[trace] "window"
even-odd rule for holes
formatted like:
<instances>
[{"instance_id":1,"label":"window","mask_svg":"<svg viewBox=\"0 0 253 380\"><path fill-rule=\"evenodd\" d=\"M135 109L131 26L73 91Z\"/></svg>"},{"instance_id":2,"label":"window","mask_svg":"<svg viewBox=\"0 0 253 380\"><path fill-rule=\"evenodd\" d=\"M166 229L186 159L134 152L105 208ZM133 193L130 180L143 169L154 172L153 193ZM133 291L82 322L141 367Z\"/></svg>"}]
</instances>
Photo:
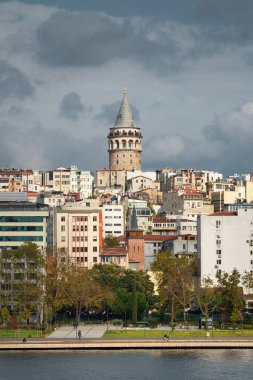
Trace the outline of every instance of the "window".
<instances>
[{"instance_id":1,"label":"window","mask_svg":"<svg viewBox=\"0 0 253 380\"><path fill-rule=\"evenodd\" d=\"M97 221L97 216L93 216L93 221Z\"/></svg>"},{"instance_id":2,"label":"window","mask_svg":"<svg viewBox=\"0 0 253 380\"><path fill-rule=\"evenodd\" d=\"M216 240L216 245L220 245L221 244L221 240Z\"/></svg>"},{"instance_id":3,"label":"window","mask_svg":"<svg viewBox=\"0 0 253 380\"><path fill-rule=\"evenodd\" d=\"M61 242L65 242L65 236L61 236Z\"/></svg>"},{"instance_id":4,"label":"window","mask_svg":"<svg viewBox=\"0 0 253 380\"><path fill-rule=\"evenodd\" d=\"M97 237L95 236L93 236L93 242L97 242Z\"/></svg>"},{"instance_id":5,"label":"window","mask_svg":"<svg viewBox=\"0 0 253 380\"><path fill-rule=\"evenodd\" d=\"M215 262L219 265L221 264L221 260L220 259ZM253 262L253 261L252 260L252 262Z\"/></svg>"},{"instance_id":6,"label":"window","mask_svg":"<svg viewBox=\"0 0 253 380\"><path fill-rule=\"evenodd\" d=\"M65 225L62 225L61 228L61 232L65 232Z\"/></svg>"},{"instance_id":7,"label":"window","mask_svg":"<svg viewBox=\"0 0 253 380\"><path fill-rule=\"evenodd\" d=\"M93 252L97 252L97 247L95 247L97 246L93 247Z\"/></svg>"},{"instance_id":8,"label":"window","mask_svg":"<svg viewBox=\"0 0 253 380\"><path fill-rule=\"evenodd\" d=\"M219 249L217 249L216 252L217 255L221 255L221 250Z\"/></svg>"},{"instance_id":9,"label":"window","mask_svg":"<svg viewBox=\"0 0 253 380\"><path fill-rule=\"evenodd\" d=\"M221 224L221 221L220 220L216 220L216 228L219 228Z\"/></svg>"},{"instance_id":10,"label":"window","mask_svg":"<svg viewBox=\"0 0 253 380\"><path fill-rule=\"evenodd\" d=\"M93 257L93 262L97 262L97 257Z\"/></svg>"},{"instance_id":11,"label":"window","mask_svg":"<svg viewBox=\"0 0 253 380\"><path fill-rule=\"evenodd\" d=\"M183 244L183 250L186 250L186 244Z\"/></svg>"},{"instance_id":12,"label":"window","mask_svg":"<svg viewBox=\"0 0 253 380\"><path fill-rule=\"evenodd\" d=\"M93 226L93 231L97 231L97 226Z\"/></svg>"},{"instance_id":13,"label":"window","mask_svg":"<svg viewBox=\"0 0 253 380\"><path fill-rule=\"evenodd\" d=\"M65 216L62 216L61 218L61 222L65 222Z\"/></svg>"}]
</instances>

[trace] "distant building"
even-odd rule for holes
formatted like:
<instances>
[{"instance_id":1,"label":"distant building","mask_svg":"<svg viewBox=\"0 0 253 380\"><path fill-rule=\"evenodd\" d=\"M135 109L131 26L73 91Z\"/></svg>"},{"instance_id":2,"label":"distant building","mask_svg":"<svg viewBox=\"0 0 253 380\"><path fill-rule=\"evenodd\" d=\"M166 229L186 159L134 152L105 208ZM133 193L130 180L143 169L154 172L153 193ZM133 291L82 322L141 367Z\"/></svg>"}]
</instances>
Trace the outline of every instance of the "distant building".
<instances>
[{"instance_id":1,"label":"distant building","mask_svg":"<svg viewBox=\"0 0 253 380\"><path fill-rule=\"evenodd\" d=\"M213 207L210 202L206 200L203 193L192 189L186 188L186 189L170 192L164 193L162 210L168 214L183 215L188 217L197 218L197 215L202 214L209 214L213 213Z\"/></svg>"},{"instance_id":2,"label":"distant building","mask_svg":"<svg viewBox=\"0 0 253 380\"><path fill-rule=\"evenodd\" d=\"M123 235L125 230L125 224L124 207L123 205L115 204L104 204L103 207L103 237L107 236L112 235L116 237Z\"/></svg>"},{"instance_id":3,"label":"distant building","mask_svg":"<svg viewBox=\"0 0 253 380\"><path fill-rule=\"evenodd\" d=\"M207 216L201 215L198 219L198 257L200 261L200 272L201 280L208 276L217 284L216 276L217 272L225 271L231 273L235 267L242 275L244 271L253 271L253 209L244 209L238 209L237 213L229 212L220 212Z\"/></svg>"},{"instance_id":4,"label":"distant building","mask_svg":"<svg viewBox=\"0 0 253 380\"><path fill-rule=\"evenodd\" d=\"M54 233L54 237L55 245L70 258L74 265L80 266L88 269L92 268L95 263L99 263L99 254L102 248L103 241L102 232L102 209L98 207L93 207L89 202L70 203L60 208L56 208L51 217L53 219L52 226Z\"/></svg>"},{"instance_id":5,"label":"distant building","mask_svg":"<svg viewBox=\"0 0 253 380\"><path fill-rule=\"evenodd\" d=\"M133 199L128 199L127 204L127 219L126 226L128 230L131 228L131 220L134 213L136 214L136 217L138 229L144 231L144 233L147 233L152 231L152 218L153 220L151 209L147 206L147 202L145 201Z\"/></svg>"},{"instance_id":6,"label":"distant building","mask_svg":"<svg viewBox=\"0 0 253 380\"><path fill-rule=\"evenodd\" d=\"M0 193L0 249L4 249L8 248L12 249L16 249L25 242L34 242L42 249L46 248L47 244L47 220L49 216L49 211L48 206L45 205L32 203L27 201L27 195L23 193Z\"/></svg>"},{"instance_id":7,"label":"distant building","mask_svg":"<svg viewBox=\"0 0 253 380\"><path fill-rule=\"evenodd\" d=\"M128 101L125 87L123 99L121 105L115 121L114 127L110 128L110 131L108 135L109 168L111 170L119 170L130 171L134 169L141 170L142 144L142 137L141 133L140 128L136 127L130 107Z\"/></svg>"}]
</instances>

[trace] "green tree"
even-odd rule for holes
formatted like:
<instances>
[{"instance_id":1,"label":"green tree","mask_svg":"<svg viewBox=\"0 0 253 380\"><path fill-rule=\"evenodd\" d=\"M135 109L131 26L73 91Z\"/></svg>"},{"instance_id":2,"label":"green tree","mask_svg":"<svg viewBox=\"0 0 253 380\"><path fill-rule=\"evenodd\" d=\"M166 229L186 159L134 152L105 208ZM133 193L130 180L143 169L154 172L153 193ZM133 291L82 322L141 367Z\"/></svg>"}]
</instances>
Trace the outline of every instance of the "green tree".
<instances>
[{"instance_id":1,"label":"green tree","mask_svg":"<svg viewBox=\"0 0 253 380\"><path fill-rule=\"evenodd\" d=\"M208 329L208 320L210 313L212 313L217 307L220 302L219 294L217 290L213 285L213 281L208 277L207 277L202 280L202 282L198 288L197 287L196 293L194 299L197 306L198 306L202 313L205 319L205 328Z\"/></svg>"},{"instance_id":2,"label":"green tree","mask_svg":"<svg viewBox=\"0 0 253 380\"><path fill-rule=\"evenodd\" d=\"M46 270L47 275L45 281L45 302L44 306L45 322L48 324L54 323L55 318L57 313L63 306L63 300L61 296L62 290L62 280L64 283L66 274L71 268L71 264L69 259L65 250L53 248L49 247L51 248L47 251Z\"/></svg>"},{"instance_id":3,"label":"green tree","mask_svg":"<svg viewBox=\"0 0 253 380\"><path fill-rule=\"evenodd\" d=\"M0 311L0 318L2 326L6 325L6 323L10 321L11 318L10 313L7 307L8 306L3 306Z\"/></svg>"},{"instance_id":4,"label":"green tree","mask_svg":"<svg viewBox=\"0 0 253 380\"><path fill-rule=\"evenodd\" d=\"M241 284L241 276L238 270L234 269L230 274L226 272L217 273L218 290L220 293L221 301L226 309L227 314L230 316L230 320L234 323L242 320L242 310L244 306L243 297L243 290Z\"/></svg>"},{"instance_id":5,"label":"green tree","mask_svg":"<svg viewBox=\"0 0 253 380\"><path fill-rule=\"evenodd\" d=\"M91 275L91 272L83 269L84 268L74 268L65 273L65 280L61 282L61 287L59 291L59 296L62 301L62 305L69 307L74 307L76 314L76 325L80 324L80 318L82 310L97 309L101 308L102 303L105 298L105 289L102 288L100 284L97 283Z\"/></svg>"},{"instance_id":6,"label":"green tree","mask_svg":"<svg viewBox=\"0 0 253 380\"><path fill-rule=\"evenodd\" d=\"M103 243L104 247L108 248L113 247L119 247L120 245L118 240L117 237L116 237L112 235L108 235L103 239Z\"/></svg>"},{"instance_id":7,"label":"green tree","mask_svg":"<svg viewBox=\"0 0 253 380\"><path fill-rule=\"evenodd\" d=\"M194 291L195 281L196 263L194 258L190 258L185 255L181 255L180 257L176 257L172 252L164 251L157 254L151 267L156 279L158 286L158 291L162 301L165 305L173 297L181 306L183 310L184 320L186 323L186 313L195 295Z\"/></svg>"},{"instance_id":8,"label":"green tree","mask_svg":"<svg viewBox=\"0 0 253 380\"><path fill-rule=\"evenodd\" d=\"M97 264L92 270L92 274L98 283L99 282L102 286L106 286L110 288L114 294L114 301L111 306L111 310L117 313L119 313L126 318L126 313L128 317L132 317L133 303L137 303L137 320L144 310L147 310L153 306L155 302L154 289L154 285L147 273L142 271L136 271L125 269L113 264L105 265ZM136 296L133 297L133 280L136 285Z\"/></svg>"},{"instance_id":9,"label":"green tree","mask_svg":"<svg viewBox=\"0 0 253 380\"><path fill-rule=\"evenodd\" d=\"M2 253L1 262L1 273L6 279L5 287L4 291L7 303L13 310L17 304L24 306L22 307L28 310L36 315L38 324L42 322L44 295L45 267L45 259L44 254L35 243L28 242L23 244L16 250L6 250Z\"/></svg>"}]
</instances>

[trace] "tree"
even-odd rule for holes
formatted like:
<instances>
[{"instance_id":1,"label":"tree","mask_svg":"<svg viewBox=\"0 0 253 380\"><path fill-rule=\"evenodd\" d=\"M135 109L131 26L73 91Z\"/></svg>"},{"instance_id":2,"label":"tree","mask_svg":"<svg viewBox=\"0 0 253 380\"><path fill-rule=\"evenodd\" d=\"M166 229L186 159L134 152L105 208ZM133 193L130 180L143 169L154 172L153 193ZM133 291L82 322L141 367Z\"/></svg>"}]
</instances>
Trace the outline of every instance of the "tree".
<instances>
[{"instance_id":1,"label":"tree","mask_svg":"<svg viewBox=\"0 0 253 380\"><path fill-rule=\"evenodd\" d=\"M156 279L158 286L158 291L162 301L166 304L172 296L179 304L180 304L183 310L184 320L186 323L186 313L194 296L194 290L196 265L194 258L190 258L184 255L177 257L172 253L167 251L163 251L158 253L151 267Z\"/></svg>"},{"instance_id":2,"label":"tree","mask_svg":"<svg viewBox=\"0 0 253 380\"><path fill-rule=\"evenodd\" d=\"M64 283L66 272L67 274L71 267L70 259L69 261L66 251L61 249L51 249L51 248L47 251L46 270L47 275L45 281L45 303L44 307L45 317L45 322L50 324L54 322L57 313L63 306L63 300L61 297L62 280Z\"/></svg>"},{"instance_id":3,"label":"tree","mask_svg":"<svg viewBox=\"0 0 253 380\"><path fill-rule=\"evenodd\" d=\"M216 277L218 282L218 291L220 292L221 298L223 305L226 309L227 312L230 317L232 323L238 322L242 320L242 310L244 305L243 298L243 290L241 285L240 287L241 281L241 276L238 270L234 269L230 274L226 272L217 273Z\"/></svg>"},{"instance_id":4,"label":"tree","mask_svg":"<svg viewBox=\"0 0 253 380\"><path fill-rule=\"evenodd\" d=\"M109 287L114 294L114 301L111 306L111 310L117 313L119 313L126 318L126 313L128 317L133 317L133 314L134 304L137 305L137 318L135 313L134 319L137 320L144 310L147 310L154 305L155 301L154 290L154 285L147 273L142 271L136 271L125 269L113 264L105 265L97 264L92 270L92 275L96 280L99 283L104 287L105 286ZM133 283L134 281L136 290L133 292ZM135 295L132 293L135 292Z\"/></svg>"},{"instance_id":5,"label":"tree","mask_svg":"<svg viewBox=\"0 0 253 380\"><path fill-rule=\"evenodd\" d=\"M0 318L2 326L4 327L5 324L9 321L10 321L11 318L10 313L7 307L8 306L5 306L1 308L0 313Z\"/></svg>"},{"instance_id":6,"label":"tree","mask_svg":"<svg viewBox=\"0 0 253 380\"><path fill-rule=\"evenodd\" d=\"M1 263L1 277L6 279L5 287L4 291L7 304L13 309L19 304L24 308L35 314L37 319L37 323L42 323L42 318L44 295L45 267L45 259L44 254L35 243L28 242L23 244L16 250L6 250L2 252Z\"/></svg>"},{"instance_id":7,"label":"tree","mask_svg":"<svg viewBox=\"0 0 253 380\"><path fill-rule=\"evenodd\" d=\"M105 298L105 290L91 277L91 272L86 270L82 268L76 268L69 270L65 275L65 280L61 282L61 286L59 290L59 296L62 300L62 305L70 307L74 307L76 312L76 325L79 325L81 313L84 308L87 310L93 308L98 309L101 307L103 299Z\"/></svg>"},{"instance_id":8,"label":"tree","mask_svg":"<svg viewBox=\"0 0 253 380\"><path fill-rule=\"evenodd\" d=\"M208 329L208 320L210 313L212 313L216 308L219 302L219 299L217 289L213 287L213 281L208 277L207 277L202 280L202 282L198 288L195 295L195 301L197 305L201 311L205 319L205 328Z\"/></svg>"},{"instance_id":9,"label":"tree","mask_svg":"<svg viewBox=\"0 0 253 380\"><path fill-rule=\"evenodd\" d=\"M112 235L108 235L103 239L103 243L104 247L108 248L115 247L119 247L120 245L118 240L117 237L116 237Z\"/></svg>"}]
</instances>

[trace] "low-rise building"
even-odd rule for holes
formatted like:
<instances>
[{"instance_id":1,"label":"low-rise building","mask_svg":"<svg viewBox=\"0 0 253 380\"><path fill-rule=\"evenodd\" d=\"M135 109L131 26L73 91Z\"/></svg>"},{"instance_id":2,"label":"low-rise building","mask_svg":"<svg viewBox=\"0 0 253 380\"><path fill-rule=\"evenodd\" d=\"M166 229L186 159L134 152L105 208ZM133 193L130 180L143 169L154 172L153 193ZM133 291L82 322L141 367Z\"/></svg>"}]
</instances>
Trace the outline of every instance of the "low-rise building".
<instances>
[{"instance_id":1,"label":"low-rise building","mask_svg":"<svg viewBox=\"0 0 253 380\"><path fill-rule=\"evenodd\" d=\"M177 235L177 224L176 220L170 219L169 217L163 216L155 216L153 217L152 234L155 235Z\"/></svg>"},{"instance_id":2,"label":"low-rise building","mask_svg":"<svg viewBox=\"0 0 253 380\"><path fill-rule=\"evenodd\" d=\"M197 215L202 214L209 214L213 213L213 207L208 200L206 200L203 193L192 189L186 189L170 192L164 193L163 204L162 208L165 213L169 214L180 215L184 215L188 217L197 218Z\"/></svg>"}]
</instances>

